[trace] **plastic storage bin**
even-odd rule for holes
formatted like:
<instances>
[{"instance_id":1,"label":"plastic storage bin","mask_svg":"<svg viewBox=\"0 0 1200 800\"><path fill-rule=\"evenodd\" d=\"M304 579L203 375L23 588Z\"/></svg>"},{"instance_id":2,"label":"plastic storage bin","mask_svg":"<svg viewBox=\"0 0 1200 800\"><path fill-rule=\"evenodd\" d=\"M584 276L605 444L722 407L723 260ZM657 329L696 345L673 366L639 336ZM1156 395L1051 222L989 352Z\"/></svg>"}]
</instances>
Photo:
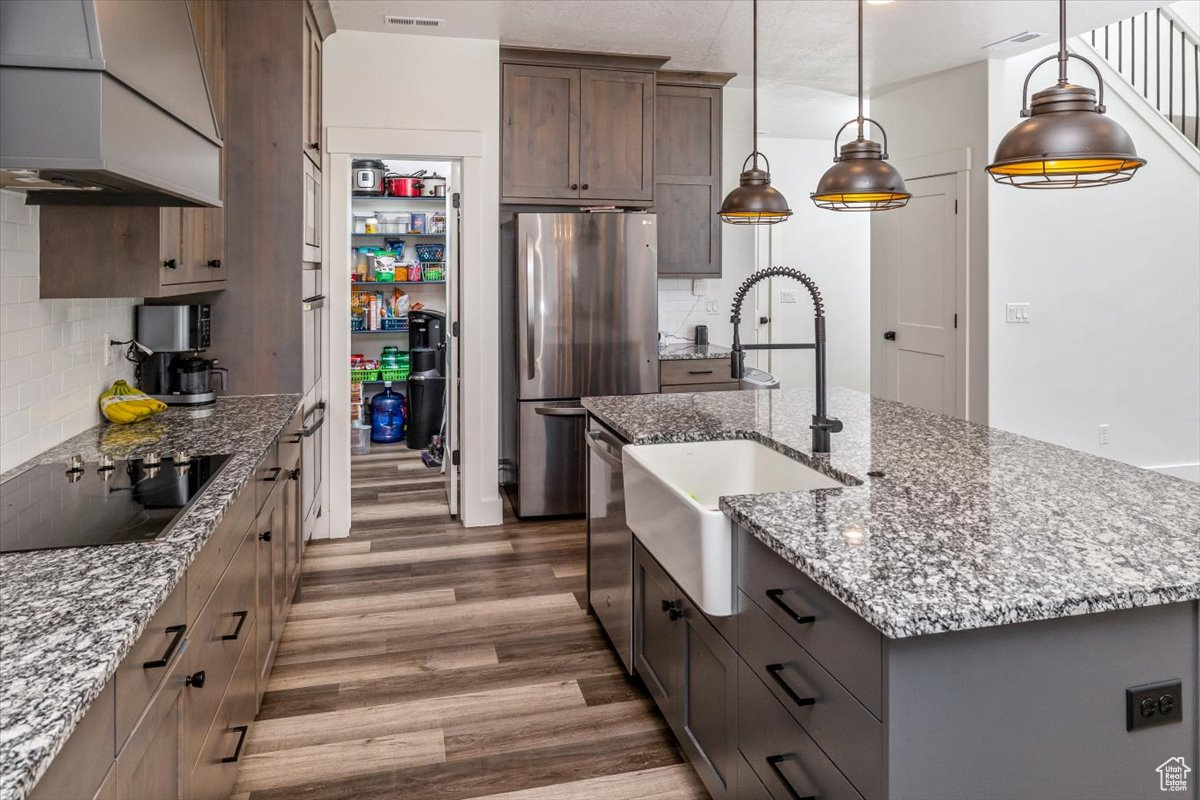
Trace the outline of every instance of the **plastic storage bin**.
<instances>
[{"instance_id":1,"label":"plastic storage bin","mask_svg":"<svg viewBox=\"0 0 1200 800\"><path fill-rule=\"evenodd\" d=\"M370 451L372 429L370 425L358 422L352 422L351 427L351 432L350 443L352 455L367 455Z\"/></svg>"}]
</instances>

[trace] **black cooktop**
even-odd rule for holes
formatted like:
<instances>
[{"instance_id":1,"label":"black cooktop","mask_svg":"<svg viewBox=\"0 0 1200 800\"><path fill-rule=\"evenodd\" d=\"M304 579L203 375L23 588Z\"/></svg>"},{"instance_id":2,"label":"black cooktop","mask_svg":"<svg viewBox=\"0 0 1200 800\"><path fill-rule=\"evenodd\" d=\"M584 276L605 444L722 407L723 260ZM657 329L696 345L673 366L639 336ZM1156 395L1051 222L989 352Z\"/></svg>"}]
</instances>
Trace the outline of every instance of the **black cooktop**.
<instances>
[{"instance_id":1,"label":"black cooktop","mask_svg":"<svg viewBox=\"0 0 1200 800\"><path fill-rule=\"evenodd\" d=\"M108 470L95 463L78 464L75 470L64 464L46 464L34 467L0 484L0 552L16 552L150 541L167 532L231 457L224 454L195 456L178 454L172 458L164 457L155 464L155 457L113 462Z\"/></svg>"}]
</instances>

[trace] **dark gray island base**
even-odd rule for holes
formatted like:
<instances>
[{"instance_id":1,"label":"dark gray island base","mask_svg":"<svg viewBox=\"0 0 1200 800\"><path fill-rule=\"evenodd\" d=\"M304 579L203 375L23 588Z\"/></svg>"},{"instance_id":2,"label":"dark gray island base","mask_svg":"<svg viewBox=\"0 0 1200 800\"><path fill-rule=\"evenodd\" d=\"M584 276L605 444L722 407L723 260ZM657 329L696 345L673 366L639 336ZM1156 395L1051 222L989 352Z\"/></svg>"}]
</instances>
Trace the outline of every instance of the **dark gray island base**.
<instances>
[{"instance_id":1,"label":"dark gray island base","mask_svg":"<svg viewBox=\"0 0 1200 800\"><path fill-rule=\"evenodd\" d=\"M644 681L713 798L923 798L1197 798L1195 771L1181 791L1162 792L1159 766L1198 769L1200 609L1200 487L1133 467L838 389L831 394L830 412L847 423L826 460L807 450L811 395L796 391L586 399L590 429L608 442L608 460L589 458L589 604L618 649L629 639L632 670ZM734 522L735 614L707 617L623 524L618 445L733 439L755 439L849 484L844 489L721 498L721 508ZM1126 690L1167 683L1129 703Z\"/></svg>"}]
</instances>

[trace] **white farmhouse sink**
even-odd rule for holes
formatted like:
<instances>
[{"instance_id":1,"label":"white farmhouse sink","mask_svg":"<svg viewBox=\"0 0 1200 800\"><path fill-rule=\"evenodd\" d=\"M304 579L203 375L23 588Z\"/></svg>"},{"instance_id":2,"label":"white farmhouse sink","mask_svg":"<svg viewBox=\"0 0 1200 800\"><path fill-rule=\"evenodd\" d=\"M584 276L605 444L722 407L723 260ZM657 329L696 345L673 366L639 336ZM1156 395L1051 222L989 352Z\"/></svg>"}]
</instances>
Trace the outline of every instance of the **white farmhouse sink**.
<instances>
[{"instance_id":1,"label":"white farmhouse sink","mask_svg":"<svg viewBox=\"0 0 1200 800\"><path fill-rule=\"evenodd\" d=\"M700 609L712 616L731 615L734 605L733 534L731 521L717 508L720 496L841 488L843 484L759 443L747 440L624 446L622 453L627 525Z\"/></svg>"}]
</instances>

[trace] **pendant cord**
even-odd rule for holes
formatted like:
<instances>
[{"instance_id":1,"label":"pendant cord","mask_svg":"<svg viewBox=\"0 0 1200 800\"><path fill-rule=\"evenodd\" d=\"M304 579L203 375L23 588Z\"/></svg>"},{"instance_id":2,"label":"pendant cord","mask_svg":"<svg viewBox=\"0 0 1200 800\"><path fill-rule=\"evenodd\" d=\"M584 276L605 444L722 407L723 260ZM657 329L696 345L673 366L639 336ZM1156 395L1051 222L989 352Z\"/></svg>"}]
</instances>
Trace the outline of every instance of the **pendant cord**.
<instances>
[{"instance_id":1,"label":"pendant cord","mask_svg":"<svg viewBox=\"0 0 1200 800\"><path fill-rule=\"evenodd\" d=\"M1060 0L1059 4L1060 8L1059 33L1060 43L1058 60L1059 62L1059 74L1058 79L1059 85L1063 85L1067 84L1067 68L1068 60L1066 39L1067 35L1066 20L1066 0Z\"/></svg>"},{"instance_id":2,"label":"pendant cord","mask_svg":"<svg viewBox=\"0 0 1200 800\"><path fill-rule=\"evenodd\" d=\"M864 134L863 91L863 18L864 0L858 0L858 54L857 58L858 76L858 103L857 136L858 140L863 140Z\"/></svg>"},{"instance_id":3,"label":"pendant cord","mask_svg":"<svg viewBox=\"0 0 1200 800\"><path fill-rule=\"evenodd\" d=\"M758 0L753 0L753 66L752 70L753 80L753 169L758 170L758 150L757 146L758 126L757 83L758 61L757 42Z\"/></svg>"}]
</instances>

